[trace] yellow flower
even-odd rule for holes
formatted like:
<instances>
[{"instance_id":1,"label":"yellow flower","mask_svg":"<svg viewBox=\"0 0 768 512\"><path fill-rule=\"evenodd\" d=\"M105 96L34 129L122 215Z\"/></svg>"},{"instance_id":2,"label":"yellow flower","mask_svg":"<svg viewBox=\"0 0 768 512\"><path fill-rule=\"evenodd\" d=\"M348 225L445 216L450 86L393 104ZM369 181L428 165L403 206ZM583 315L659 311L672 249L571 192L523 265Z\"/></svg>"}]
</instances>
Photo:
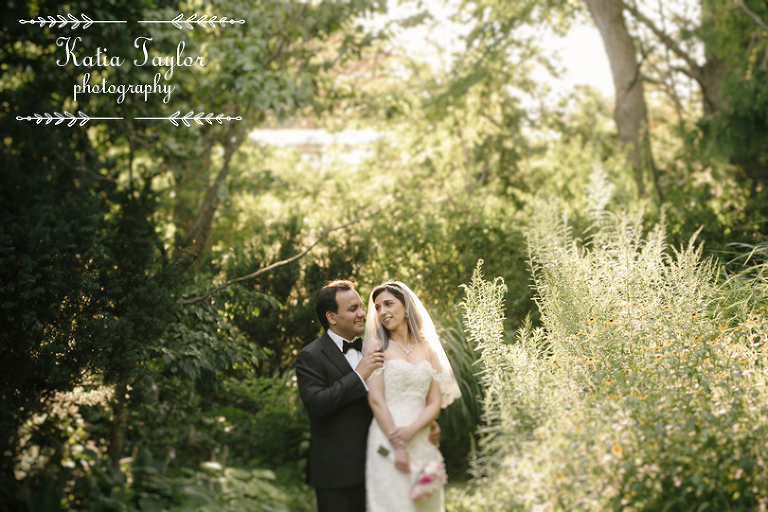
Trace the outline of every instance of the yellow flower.
<instances>
[{"instance_id":1,"label":"yellow flower","mask_svg":"<svg viewBox=\"0 0 768 512\"><path fill-rule=\"evenodd\" d=\"M623 454L623 450L621 446L617 443L611 447L611 453L615 456L620 458Z\"/></svg>"}]
</instances>

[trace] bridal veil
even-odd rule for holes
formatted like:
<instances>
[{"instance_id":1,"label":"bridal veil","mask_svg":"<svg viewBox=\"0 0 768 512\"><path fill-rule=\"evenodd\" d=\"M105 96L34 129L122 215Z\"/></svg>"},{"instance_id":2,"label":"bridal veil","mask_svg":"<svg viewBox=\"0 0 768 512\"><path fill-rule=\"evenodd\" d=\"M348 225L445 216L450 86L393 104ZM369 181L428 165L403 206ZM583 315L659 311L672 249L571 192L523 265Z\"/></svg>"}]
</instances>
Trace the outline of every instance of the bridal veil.
<instances>
[{"instance_id":1,"label":"bridal veil","mask_svg":"<svg viewBox=\"0 0 768 512\"><path fill-rule=\"evenodd\" d=\"M425 342L430 349L427 353L433 368L433 378L439 383L441 394L441 407L445 408L462 395L442 344L437 335L434 324L430 316L418 298L404 283L397 281L390 281L379 286L398 288L404 297L409 330L417 342ZM363 353L366 354L381 342L377 340L388 340L388 330L380 323L374 304L373 293L371 293L369 300L364 341Z\"/></svg>"}]
</instances>

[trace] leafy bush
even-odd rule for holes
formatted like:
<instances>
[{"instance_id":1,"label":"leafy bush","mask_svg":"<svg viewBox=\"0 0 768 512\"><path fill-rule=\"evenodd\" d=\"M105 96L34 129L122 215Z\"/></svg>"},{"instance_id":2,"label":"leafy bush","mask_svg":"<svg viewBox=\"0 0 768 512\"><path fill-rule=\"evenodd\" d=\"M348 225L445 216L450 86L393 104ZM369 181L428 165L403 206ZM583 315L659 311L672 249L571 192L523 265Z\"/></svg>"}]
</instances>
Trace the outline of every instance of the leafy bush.
<instances>
[{"instance_id":1,"label":"leafy bush","mask_svg":"<svg viewBox=\"0 0 768 512\"><path fill-rule=\"evenodd\" d=\"M305 461L303 457L308 447L309 424L305 410L299 398L293 375L289 374L282 378L272 379L265 378L246 380L233 380L225 382L221 393L222 401L228 404L211 410L210 416L223 419L222 423L226 425L217 436L219 443L229 447L231 460L239 465L245 465L275 468L282 466L291 466L303 472Z\"/></svg>"},{"instance_id":2,"label":"leafy bush","mask_svg":"<svg viewBox=\"0 0 768 512\"><path fill-rule=\"evenodd\" d=\"M764 315L755 315L765 298L755 292L755 278L731 279L724 288L717 285L717 265L701 257L701 246L692 242L680 249L666 248L663 224L647 235L642 230L642 215L596 213L594 230L584 243L574 238L566 220L553 209L542 209L532 223L528 239L531 265L543 327L521 327L515 343L507 343L502 332L504 281L485 282L479 266L466 290L465 319L471 338L483 351L485 397L482 448L475 462L476 480L471 490L450 493L452 510L764 510L768 502L768 461L762 448L768 441L768 417L765 413L765 347L768 331Z\"/></svg>"},{"instance_id":3,"label":"leafy bush","mask_svg":"<svg viewBox=\"0 0 768 512\"><path fill-rule=\"evenodd\" d=\"M69 506L70 510L109 511L158 511L180 512L185 511L222 512L247 510L257 512L276 512L297 510L289 507L291 501L286 494L273 484L274 474L267 470L248 470L224 467L216 462L202 463L199 470L184 469L176 474L169 473L164 464L155 461L148 449L140 449L135 459L117 469L104 460L78 481L71 495Z\"/></svg>"},{"instance_id":4,"label":"leafy bush","mask_svg":"<svg viewBox=\"0 0 768 512\"><path fill-rule=\"evenodd\" d=\"M474 439L473 435L480 421L483 390L480 380L481 367L479 363L479 356L465 334L463 325L460 319L456 319L452 325L438 327L448 357L462 393L461 397L457 402L442 410L438 419L441 429L441 436L440 450L445 459L447 472L452 481L466 479L469 467L469 457Z\"/></svg>"},{"instance_id":5,"label":"leafy bush","mask_svg":"<svg viewBox=\"0 0 768 512\"><path fill-rule=\"evenodd\" d=\"M146 391L141 407L135 412L129 433L132 446L147 446L157 457L161 452L172 467L196 466L198 460L214 460L227 465L276 469L283 467L293 473L296 481L300 481L304 466L304 457L308 444L308 420L291 374L279 378L233 377L212 374L210 378L216 380L215 386L208 390L200 381L196 384L179 375L158 380L154 385L156 392Z\"/></svg>"}]
</instances>

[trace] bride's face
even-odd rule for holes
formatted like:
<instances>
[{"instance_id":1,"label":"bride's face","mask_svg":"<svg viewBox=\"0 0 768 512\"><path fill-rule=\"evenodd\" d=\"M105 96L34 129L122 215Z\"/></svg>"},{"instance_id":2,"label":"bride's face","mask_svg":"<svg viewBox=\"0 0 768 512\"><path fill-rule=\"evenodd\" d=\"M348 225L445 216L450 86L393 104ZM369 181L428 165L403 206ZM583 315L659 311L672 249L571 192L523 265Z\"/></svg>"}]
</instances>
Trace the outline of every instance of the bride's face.
<instances>
[{"instance_id":1,"label":"bride's face","mask_svg":"<svg viewBox=\"0 0 768 512\"><path fill-rule=\"evenodd\" d=\"M404 326L406 309L404 304L391 293L387 291L383 291L376 298L374 302L379 321L391 332L397 330L402 324Z\"/></svg>"}]
</instances>

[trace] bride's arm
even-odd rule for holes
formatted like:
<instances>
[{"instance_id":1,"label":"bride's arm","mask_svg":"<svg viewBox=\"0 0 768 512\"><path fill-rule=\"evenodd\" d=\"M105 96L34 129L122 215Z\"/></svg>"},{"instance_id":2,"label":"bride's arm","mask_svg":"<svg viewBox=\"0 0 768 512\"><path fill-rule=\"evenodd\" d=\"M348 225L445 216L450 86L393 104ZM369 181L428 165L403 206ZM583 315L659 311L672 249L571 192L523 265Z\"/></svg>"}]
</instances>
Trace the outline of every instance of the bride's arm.
<instances>
[{"instance_id":1,"label":"bride's arm","mask_svg":"<svg viewBox=\"0 0 768 512\"><path fill-rule=\"evenodd\" d=\"M441 394L438 382L433 379L426 399L426 404L415 421L406 426L398 427L384 432L390 432L389 437L390 441L394 446L402 443L407 445L416 433L432 423L439 416L441 405Z\"/></svg>"},{"instance_id":2,"label":"bride's arm","mask_svg":"<svg viewBox=\"0 0 768 512\"><path fill-rule=\"evenodd\" d=\"M371 376L367 382L368 388L368 401L375 418L383 432L389 432L395 428L395 424L384 398L384 376L382 372Z\"/></svg>"},{"instance_id":3,"label":"bride's arm","mask_svg":"<svg viewBox=\"0 0 768 512\"><path fill-rule=\"evenodd\" d=\"M379 426L384 433L390 432L396 429L394 420L384 398L384 376L382 372L371 376L367 381L368 389L368 401L374 416ZM408 473L410 471L408 454L404 449L405 443L401 446L392 445L395 450L395 465L398 470Z\"/></svg>"}]
</instances>

